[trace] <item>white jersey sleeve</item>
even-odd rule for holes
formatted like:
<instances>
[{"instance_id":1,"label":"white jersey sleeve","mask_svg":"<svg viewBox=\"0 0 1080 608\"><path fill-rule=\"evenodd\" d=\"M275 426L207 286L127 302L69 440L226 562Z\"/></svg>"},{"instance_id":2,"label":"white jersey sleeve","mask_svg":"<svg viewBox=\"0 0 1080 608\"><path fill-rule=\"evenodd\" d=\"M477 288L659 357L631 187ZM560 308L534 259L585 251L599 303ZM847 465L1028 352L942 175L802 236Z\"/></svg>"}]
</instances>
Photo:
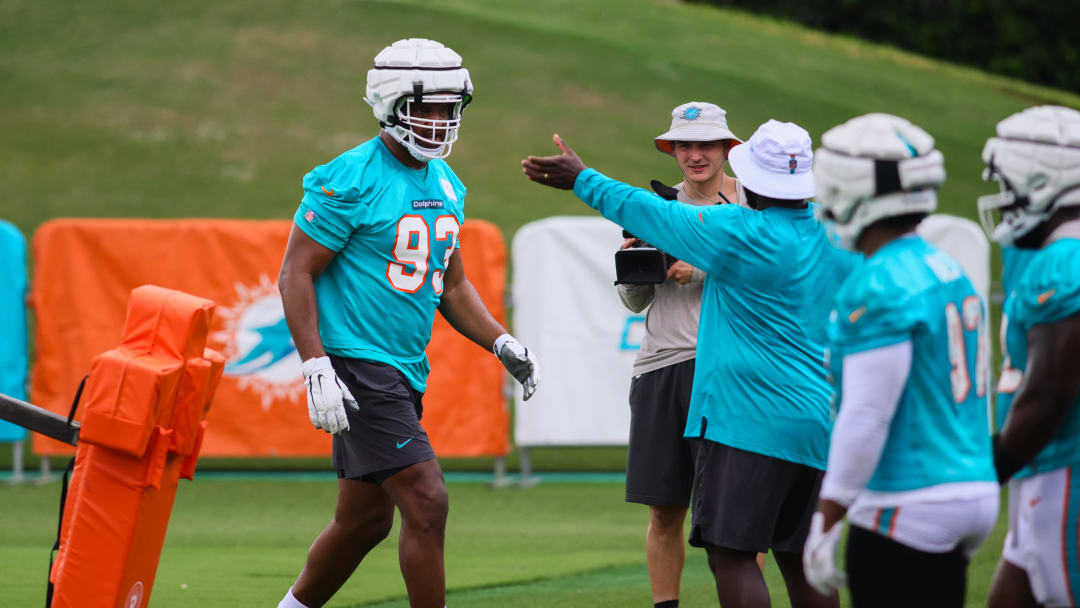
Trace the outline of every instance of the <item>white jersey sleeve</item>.
<instances>
[{"instance_id":1,"label":"white jersey sleeve","mask_svg":"<svg viewBox=\"0 0 1080 608\"><path fill-rule=\"evenodd\" d=\"M822 499L829 499L845 506L850 506L872 477L888 436L890 424L898 406L911 369L913 348L911 340L844 356L842 393L843 397L832 433L827 469L820 494Z\"/></svg>"}]
</instances>

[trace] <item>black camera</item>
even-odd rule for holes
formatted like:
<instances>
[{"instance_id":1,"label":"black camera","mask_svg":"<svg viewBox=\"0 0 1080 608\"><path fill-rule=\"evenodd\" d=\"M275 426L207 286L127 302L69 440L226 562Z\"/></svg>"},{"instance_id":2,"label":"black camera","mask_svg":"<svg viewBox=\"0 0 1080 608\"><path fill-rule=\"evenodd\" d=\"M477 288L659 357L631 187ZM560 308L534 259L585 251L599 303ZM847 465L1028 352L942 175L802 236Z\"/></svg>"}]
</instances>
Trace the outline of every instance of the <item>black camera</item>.
<instances>
[{"instance_id":1,"label":"black camera","mask_svg":"<svg viewBox=\"0 0 1080 608\"><path fill-rule=\"evenodd\" d=\"M666 281L667 271L678 259L667 254L639 239L624 229L622 233L624 239L635 239L639 241L634 246L616 251L615 255L616 277L615 284L657 284ZM677 190L667 186L656 180L652 180L651 185L656 193L666 200L675 200L677 196Z\"/></svg>"}]
</instances>

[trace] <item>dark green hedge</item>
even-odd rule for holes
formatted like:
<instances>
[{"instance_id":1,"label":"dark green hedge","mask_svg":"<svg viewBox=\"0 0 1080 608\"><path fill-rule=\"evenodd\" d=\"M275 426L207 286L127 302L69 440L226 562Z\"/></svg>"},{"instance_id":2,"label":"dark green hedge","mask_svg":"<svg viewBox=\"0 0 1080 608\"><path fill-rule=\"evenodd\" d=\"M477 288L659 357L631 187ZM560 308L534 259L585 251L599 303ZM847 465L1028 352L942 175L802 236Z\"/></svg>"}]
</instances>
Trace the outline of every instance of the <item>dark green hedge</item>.
<instances>
[{"instance_id":1,"label":"dark green hedge","mask_svg":"<svg viewBox=\"0 0 1080 608\"><path fill-rule=\"evenodd\" d=\"M1051 86L1080 92L1080 0L905 0L897 2L877 2L873 0L834 0L827 2L800 0L686 0L698 3L732 7L792 20L813 28L854 35L868 40L892 45L926 55L973 66L992 72Z\"/></svg>"}]
</instances>

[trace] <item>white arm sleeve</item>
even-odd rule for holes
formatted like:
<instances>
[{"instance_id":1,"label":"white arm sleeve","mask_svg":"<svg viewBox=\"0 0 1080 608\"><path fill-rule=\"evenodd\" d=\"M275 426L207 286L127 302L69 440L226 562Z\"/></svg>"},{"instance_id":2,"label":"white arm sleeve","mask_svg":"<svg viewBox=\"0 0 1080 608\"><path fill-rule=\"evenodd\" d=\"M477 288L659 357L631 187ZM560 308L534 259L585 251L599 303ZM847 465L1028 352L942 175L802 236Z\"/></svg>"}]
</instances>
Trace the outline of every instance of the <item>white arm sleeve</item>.
<instances>
[{"instance_id":1,"label":"white arm sleeve","mask_svg":"<svg viewBox=\"0 0 1080 608\"><path fill-rule=\"evenodd\" d=\"M848 507L864 489L875 471L887 438L890 425L905 387L912 363L912 341L905 341L900 343L845 356L843 363L842 403L832 432L828 464L820 493L821 499L829 499Z\"/></svg>"},{"instance_id":2,"label":"white arm sleeve","mask_svg":"<svg viewBox=\"0 0 1080 608\"><path fill-rule=\"evenodd\" d=\"M655 290L654 285L649 284L639 285L621 284L617 286L618 294L624 306L631 311L638 314L651 304L655 294Z\"/></svg>"}]
</instances>

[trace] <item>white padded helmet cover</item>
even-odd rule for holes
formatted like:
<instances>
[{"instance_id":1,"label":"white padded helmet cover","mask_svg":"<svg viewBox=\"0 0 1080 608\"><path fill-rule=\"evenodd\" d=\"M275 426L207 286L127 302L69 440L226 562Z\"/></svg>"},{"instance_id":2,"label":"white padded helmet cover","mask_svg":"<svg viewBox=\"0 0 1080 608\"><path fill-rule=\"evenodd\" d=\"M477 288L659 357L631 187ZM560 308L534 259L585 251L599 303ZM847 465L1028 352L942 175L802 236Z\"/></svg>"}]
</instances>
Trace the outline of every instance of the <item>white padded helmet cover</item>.
<instances>
[{"instance_id":1,"label":"white padded helmet cover","mask_svg":"<svg viewBox=\"0 0 1080 608\"><path fill-rule=\"evenodd\" d=\"M927 132L903 118L883 113L873 113L854 118L822 134L822 147L815 152L814 172L818 182L817 211L820 218L832 223L831 227L843 245L851 249L865 227L883 218L919 213L932 213L936 208L936 191L945 181L944 157L934 146L934 139Z\"/></svg>"},{"instance_id":2,"label":"white padded helmet cover","mask_svg":"<svg viewBox=\"0 0 1080 608\"><path fill-rule=\"evenodd\" d=\"M374 115L388 132L420 160L445 157L457 135L461 112L471 99L473 89L468 70L462 67L462 59L458 53L436 41L416 38L400 40L385 48L375 57L374 68L368 71L365 100L372 108ZM420 146L409 125L408 102L417 101L414 97L418 91L423 101L454 104L454 111L449 121L428 121L421 126L446 130L446 135L442 142L422 141Z\"/></svg>"}]
</instances>

